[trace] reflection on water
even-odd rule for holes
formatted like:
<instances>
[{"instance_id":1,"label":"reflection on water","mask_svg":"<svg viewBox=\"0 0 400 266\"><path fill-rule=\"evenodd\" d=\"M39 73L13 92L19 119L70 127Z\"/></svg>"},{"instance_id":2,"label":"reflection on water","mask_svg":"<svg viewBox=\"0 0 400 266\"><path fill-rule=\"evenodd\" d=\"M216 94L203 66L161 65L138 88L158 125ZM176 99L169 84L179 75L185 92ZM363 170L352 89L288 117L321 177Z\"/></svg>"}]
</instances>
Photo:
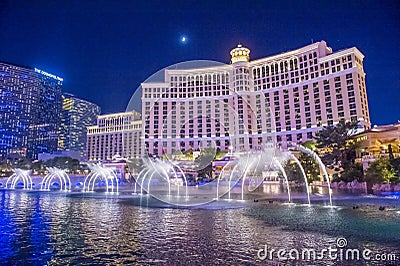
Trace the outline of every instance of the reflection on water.
<instances>
[{"instance_id":1,"label":"reflection on water","mask_svg":"<svg viewBox=\"0 0 400 266\"><path fill-rule=\"evenodd\" d=\"M346 237L352 247L367 247L373 250L399 253L400 245L400 216L397 202L394 211L381 212L367 208L356 210L346 206L341 209L331 209L318 206L311 207L270 204L261 204L246 208L216 210L202 209L147 208L132 205L117 199L105 199L66 197L64 194L9 191L0 191L0 261L5 264L64 265L72 264L97 265L114 264L152 265L156 264L169 265L220 265L257 264L256 252L266 244L274 248L314 248L334 243L335 239L340 236ZM330 265L325 262L320 265Z\"/></svg>"}]
</instances>

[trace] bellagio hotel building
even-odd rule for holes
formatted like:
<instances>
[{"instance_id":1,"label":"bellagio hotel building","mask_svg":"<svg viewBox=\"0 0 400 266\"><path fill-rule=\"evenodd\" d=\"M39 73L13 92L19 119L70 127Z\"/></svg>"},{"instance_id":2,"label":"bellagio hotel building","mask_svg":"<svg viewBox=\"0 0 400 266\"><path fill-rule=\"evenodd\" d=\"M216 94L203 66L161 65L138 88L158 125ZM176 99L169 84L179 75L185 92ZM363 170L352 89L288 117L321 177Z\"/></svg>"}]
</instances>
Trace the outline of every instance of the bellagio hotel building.
<instances>
[{"instance_id":1,"label":"bellagio hotel building","mask_svg":"<svg viewBox=\"0 0 400 266\"><path fill-rule=\"evenodd\" d=\"M333 125L342 120L358 121L361 129L370 129L370 121L363 64L364 55L355 47L335 52L323 40L292 51L250 61L250 50L240 45L231 51L231 64L208 67L181 69L166 69L164 75L164 83L142 83L142 137L145 153L156 155L171 154L178 150L183 151L214 147L222 150L245 151L262 148L265 143L277 143L283 145L289 141L299 143L312 140L316 132L329 125Z\"/></svg>"}]
</instances>

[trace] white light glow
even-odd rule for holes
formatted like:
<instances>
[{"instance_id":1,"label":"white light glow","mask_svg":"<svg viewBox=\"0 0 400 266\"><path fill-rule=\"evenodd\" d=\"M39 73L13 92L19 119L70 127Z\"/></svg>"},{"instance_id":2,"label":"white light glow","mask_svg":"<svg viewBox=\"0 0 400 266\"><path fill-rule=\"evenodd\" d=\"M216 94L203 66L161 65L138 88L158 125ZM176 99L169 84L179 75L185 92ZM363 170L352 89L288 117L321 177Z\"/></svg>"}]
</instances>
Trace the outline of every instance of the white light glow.
<instances>
[{"instance_id":1,"label":"white light glow","mask_svg":"<svg viewBox=\"0 0 400 266\"><path fill-rule=\"evenodd\" d=\"M57 76L53 74L48 73L42 70L35 68L35 70L34 68L35 72L39 73L48 77L50 77L59 81L63 81L63 78Z\"/></svg>"}]
</instances>

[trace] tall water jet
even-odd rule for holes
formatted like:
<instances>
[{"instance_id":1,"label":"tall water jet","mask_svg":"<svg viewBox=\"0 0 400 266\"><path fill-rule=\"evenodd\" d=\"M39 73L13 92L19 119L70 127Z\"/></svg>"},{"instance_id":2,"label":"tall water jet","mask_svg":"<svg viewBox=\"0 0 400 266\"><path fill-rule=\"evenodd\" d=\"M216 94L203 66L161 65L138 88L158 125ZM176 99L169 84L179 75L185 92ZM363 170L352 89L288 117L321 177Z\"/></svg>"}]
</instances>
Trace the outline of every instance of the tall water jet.
<instances>
[{"instance_id":1,"label":"tall water jet","mask_svg":"<svg viewBox=\"0 0 400 266\"><path fill-rule=\"evenodd\" d=\"M299 168L301 172L304 179L305 184L306 188L307 197L308 201L308 205L311 205L310 198L310 194L308 180L306 174L302 165L298 159L292 153L291 155L291 159L293 159L295 161Z\"/></svg>"},{"instance_id":2,"label":"tall water jet","mask_svg":"<svg viewBox=\"0 0 400 266\"><path fill-rule=\"evenodd\" d=\"M281 172L284 177L286 183L288 195L288 202L291 203L291 194L288 178L286 172L283 167L281 163L280 161L279 163L279 161L275 156L274 161L276 165L277 165Z\"/></svg>"},{"instance_id":3,"label":"tall water jet","mask_svg":"<svg viewBox=\"0 0 400 266\"><path fill-rule=\"evenodd\" d=\"M173 171L175 174L175 172L172 165L168 162L163 161L159 159L152 160L148 159L149 160L144 160L145 164L145 168L141 170L135 183L139 184L140 183L141 188L140 190L142 195L143 193L144 183L145 181L148 177L150 175L149 179L147 181L147 193L150 193L150 188L153 177L162 177L160 178L166 180L168 187L168 196L171 196L171 181L170 177L169 172ZM135 193L136 191L136 185L135 187Z\"/></svg>"},{"instance_id":4,"label":"tall water jet","mask_svg":"<svg viewBox=\"0 0 400 266\"><path fill-rule=\"evenodd\" d=\"M178 165L171 162L172 166L176 167L180 172L184 180L185 186L185 197L188 197L188 193L187 180L186 176L181 168L181 167L178 166Z\"/></svg>"},{"instance_id":5,"label":"tall water jet","mask_svg":"<svg viewBox=\"0 0 400 266\"><path fill-rule=\"evenodd\" d=\"M299 150L308 154L311 155L314 160L318 163L320 170L321 171L322 171L328 186L329 202L330 206L333 206L332 199L332 191L331 189L329 176L326 170L326 168L321 159L315 152L310 149L303 146L302 145L294 144L294 147L298 148Z\"/></svg>"},{"instance_id":6,"label":"tall water jet","mask_svg":"<svg viewBox=\"0 0 400 266\"><path fill-rule=\"evenodd\" d=\"M247 175L248 172L254 164L255 162L259 163L259 161L257 160L251 160L250 163L246 164L246 165L242 179L241 195L241 199L244 200L244 185Z\"/></svg>"},{"instance_id":7,"label":"tall water jet","mask_svg":"<svg viewBox=\"0 0 400 266\"><path fill-rule=\"evenodd\" d=\"M141 170L137 177L138 178L135 178L134 191L135 195L137 192L137 185L140 179L145 172L149 170L145 168Z\"/></svg>"},{"instance_id":8,"label":"tall water jet","mask_svg":"<svg viewBox=\"0 0 400 266\"><path fill-rule=\"evenodd\" d=\"M221 170L221 171L217 178L217 187L216 198L218 201L219 197L219 186L221 179L222 174L225 174L225 169L230 166L228 165L233 162L231 161L229 161ZM230 187L229 186L228 191L230 191Z\"/></svg>"},{"instance_id":9,"label":"tall water jet","mask_svg":"<svg viewBox=\"0 0 400 266\"><path fill-rule=\"evenodd\" d=\"M232 171L230 175L229 180L228 187L229 185L228 195L228 199L231 200L231 191L232 189L236 184L232 187L231 184L232 179L233 175L235 172L238 166L239 165L235 165L235 166Z\"/></svg>"}]
</instances>

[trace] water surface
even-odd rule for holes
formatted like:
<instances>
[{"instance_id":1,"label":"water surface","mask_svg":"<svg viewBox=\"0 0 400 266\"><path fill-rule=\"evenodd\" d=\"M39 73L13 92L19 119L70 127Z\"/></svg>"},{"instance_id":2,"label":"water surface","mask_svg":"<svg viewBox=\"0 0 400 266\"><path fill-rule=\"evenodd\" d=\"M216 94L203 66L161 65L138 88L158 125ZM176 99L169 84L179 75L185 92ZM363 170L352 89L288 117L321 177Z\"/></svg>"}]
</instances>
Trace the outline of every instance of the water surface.
<instances>
[{"instance_id":1,"label":"water surface","mask_svg":"<svg viewBox=\"0 0 400 266\"><path fill-rule=\"evenodd\" d=\"M316 248L334 244L338 237L345 237L350 248L368 248L376 252L396 253L400 259L400 204L398 199L367 198L363 197L347 198L334 201L343 207L331 209L318 204L313 207L263 202L253 203L237 208L226 208L222 205L217 208L207 208L185 209L138 206L134 201L112 197L104 198L71 197L61 193L49 193L0 190L0 261L6 265L114 265L118 264L137 265L260 265L256 252L266 244L276 249L283 248ZM365 262L325 262L312 262L317 265L361 265ZM380 205L386 206L385 212L377 210ZM264 264L277 265L273 262L263 261ZM356 204L359 208L353 209Z\"/></svg>"}]
</instances>

